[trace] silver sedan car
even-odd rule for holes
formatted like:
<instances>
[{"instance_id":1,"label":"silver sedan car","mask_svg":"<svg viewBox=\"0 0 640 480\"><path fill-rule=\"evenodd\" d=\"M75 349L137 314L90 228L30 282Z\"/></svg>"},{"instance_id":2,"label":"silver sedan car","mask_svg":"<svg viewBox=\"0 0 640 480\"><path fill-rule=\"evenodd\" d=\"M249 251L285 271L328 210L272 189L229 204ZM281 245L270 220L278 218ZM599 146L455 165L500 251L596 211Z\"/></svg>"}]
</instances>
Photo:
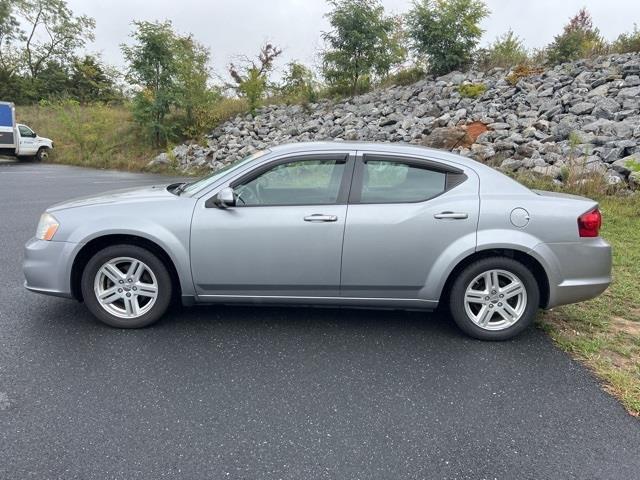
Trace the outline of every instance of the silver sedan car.
<instances>
[{"instance_id":1,"label":"silver sedan car","mask_svg":"<svg viewBox=\"0 0 640 480\"><path fill-rule=\"evenodd\" d=\"M538 309L587 300L601 294L611 282L611 248L599 235L601 216L596 202L576 196L530 190L488 166L454 154L409 145L331 142L290 144L266 150L193 183L165 185L117 191L54 205L42 215L35 237L26 244L24 264L25 286L31 291L81 300L100 321L118 328L140 328L158 321L175 298L184 304L217 303L312 305L424 310L445 306L462 331L479 339L500 340L512 337L532 324Z\"/></svg>"}]
</instances>

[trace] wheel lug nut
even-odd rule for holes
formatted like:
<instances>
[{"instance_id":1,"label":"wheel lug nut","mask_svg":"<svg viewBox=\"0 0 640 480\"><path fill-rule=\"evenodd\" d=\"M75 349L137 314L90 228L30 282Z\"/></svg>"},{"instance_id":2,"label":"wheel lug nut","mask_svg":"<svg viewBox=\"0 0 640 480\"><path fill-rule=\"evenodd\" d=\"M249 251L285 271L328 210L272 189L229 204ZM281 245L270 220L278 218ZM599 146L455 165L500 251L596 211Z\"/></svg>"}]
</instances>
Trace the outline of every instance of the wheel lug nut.
<instances>
[{"instance_id":1,"label":"wheel lug nut","mask_svg":"<svg viewBox=\"0 0 640 480\"><path fill-rule=\"evenodd\" d=\"M123 289L122 288L118 288L118 292L121 293L122 293Z\"/></svg>"},{"instance_id":2,"label":"wheel lug nut","mask_svg":"<svg viewBox=\"0 0 640 480\"><path fill-rule=\"evenodd\" d=\"M502 303L498 303L498 306L501 307L502 305Z\"/></svg>"},{"instance_id":3,"label":"wheel lug nut","mask_svg":"<svg viewBox=\"0 0 640 480\"><path fill-rule=\"evenodd\" d=\"M493 304L489 304L489 308L493 308L494 305Z\"/></svg>"},{"instance_id":4,"label":"wheel lug nut","mask_svg":"<svg viewBox=\"0 0 640 480\"><path fill-rule=\"evenodd\" d=\"M131 293L127 292L126 295L128 297L132 296L131 295Z\"/></svg>"},{"instance_id":5,"label":"wheel lug nut","mask_svg":"<svg viewBox=\"0 0 640 480\"><path fill-rule=\"evenodd\" d=\"M502 294L500 294L499 297L502 298L505 296Z\"/></svg>"},{"instance_id":6,"label":"wheel lug nut","mask_svg":"<svg viewBox=\"0 0 640 480\"><path fill-rule=\"evenodd\" d=\"M490 298L491 297L487 296L486 295L485 300L489 300Z\"/></svg>"},{"instance_id":7,"label":"wheel lug nut","mask_svg":"<svg viewBox=\"0 0 640 480\"><path fill-rule=\"evenodd\" d=\"M137 289L138 288L134 286L133 288L132 286L132 290L136 291Z\"/></svg>"},{"instance_id":8,"label":"wheel lug nut","mask_svg":"<svg viewBox=\"0 0 640 480\"><path fill-rule=\"evenodd\" d=\"M119 280L119 283L122 284L124 283L124 280Z\"/></svg>"},{"instance_id":9,"label":"wheel lug nut","mask_svg":"<svg viewBox=\"0 0 640 480\"><path fill-rule=\"evenodd\" d=\"M495 294L497 292L494 290L492 290L492 294Z\"/></svg>"},{"instance_id":10,"label":"wheel lug nut","mask_svg":"<svg viewBox=\"0 0 640 480\"><path fill-rule=\"evenodd\" d=\"M132 279L130 278L127 280L130 284L132 281Z\"/></svg>"}]
</instances>

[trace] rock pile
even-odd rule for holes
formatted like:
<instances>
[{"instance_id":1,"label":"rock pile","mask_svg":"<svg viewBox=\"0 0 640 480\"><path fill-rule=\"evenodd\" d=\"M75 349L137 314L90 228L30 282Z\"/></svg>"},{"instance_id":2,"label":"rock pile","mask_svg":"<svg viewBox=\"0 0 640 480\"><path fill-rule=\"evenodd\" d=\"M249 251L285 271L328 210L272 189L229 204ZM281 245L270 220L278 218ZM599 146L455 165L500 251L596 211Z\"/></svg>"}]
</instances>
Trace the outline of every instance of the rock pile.
<instances>
[{"instance_id":1,"label":"rock pile","mask_svg":"<svg viewBox=\"0 0 640 480\"><path fill-rule=\"evenodd\" d=\"M171 153L184 169L208 165L215 170L256 150L282 143L321 140L354 140L388 142L406 142L448 149L508 171L527 170L562 181L569 170L575 175L602 175L610 185L627 182L632 189L640 185L640 173L635 171L640 165L640 53L606 56L565 64L513 81L502 68L484 72L453 73L434 79L426 79L409 86L399 86L378 90L340 102L323 101L308 105L276 105L261 108L255 117L248 115L238 116L215 129L208 137L207 145L187 144L176 146ZM483 84L487 90L478 98L464 98L459 87L466 83ZM168 162L170 155L162 154L151 163Z\"/></svg>"}]
</instances>

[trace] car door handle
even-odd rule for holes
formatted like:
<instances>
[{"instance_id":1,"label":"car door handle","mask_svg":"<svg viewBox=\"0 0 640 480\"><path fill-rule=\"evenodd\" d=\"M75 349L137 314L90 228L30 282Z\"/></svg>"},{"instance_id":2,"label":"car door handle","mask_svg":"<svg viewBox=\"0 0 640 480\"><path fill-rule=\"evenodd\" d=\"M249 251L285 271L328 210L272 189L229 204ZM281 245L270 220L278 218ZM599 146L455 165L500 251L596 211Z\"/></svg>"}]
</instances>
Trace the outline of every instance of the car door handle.
<instances>
[{"instance_id":1,"label":"car door handle","mask_svg":"<svg viewBox=\"0 0 640 480\"><path fill-rule=\"evenodd\" d=\"M311 214L313 215L306 216L304 217L304 221L309 222L336 222L339 218L335 215L315 214Z\"/></svg>"},{"instance_id":2,"label":"car door handle","mask_svg":"<svg viewBox=\"0 0 640 480\"><path fill-rule=\"evenodd\" d=\"M450 212L446 211L448 212L442 212L434 215L434 218L439 219L465 219L469 218L467 213L455 212Z\"/></svg>"}]
</instances>

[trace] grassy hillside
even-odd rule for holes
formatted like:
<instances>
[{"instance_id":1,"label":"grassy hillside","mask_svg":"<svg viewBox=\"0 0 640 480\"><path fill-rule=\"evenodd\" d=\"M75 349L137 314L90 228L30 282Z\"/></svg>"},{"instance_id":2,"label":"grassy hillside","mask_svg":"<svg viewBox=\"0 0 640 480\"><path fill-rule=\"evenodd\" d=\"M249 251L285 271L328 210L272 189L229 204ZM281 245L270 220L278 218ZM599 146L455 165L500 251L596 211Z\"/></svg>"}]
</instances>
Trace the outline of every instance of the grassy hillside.
<instances>
[{"instance_id":1,"label":"grassy hillside","mask_svg":"<svg viewBox=\"0 0 640 480\"><path fill-rule=\"evenodd\" d=\"M18 122L29 124L39 135L53 139L55 148L50 161L61 163L99 168L130 170L142 170L156 152L151 148L132 118L129 109L125 106L107 106L97 105L85 106L69 103L68 104L45 106L20 106L16 108Z\"/></svg>"}]
</instances>

